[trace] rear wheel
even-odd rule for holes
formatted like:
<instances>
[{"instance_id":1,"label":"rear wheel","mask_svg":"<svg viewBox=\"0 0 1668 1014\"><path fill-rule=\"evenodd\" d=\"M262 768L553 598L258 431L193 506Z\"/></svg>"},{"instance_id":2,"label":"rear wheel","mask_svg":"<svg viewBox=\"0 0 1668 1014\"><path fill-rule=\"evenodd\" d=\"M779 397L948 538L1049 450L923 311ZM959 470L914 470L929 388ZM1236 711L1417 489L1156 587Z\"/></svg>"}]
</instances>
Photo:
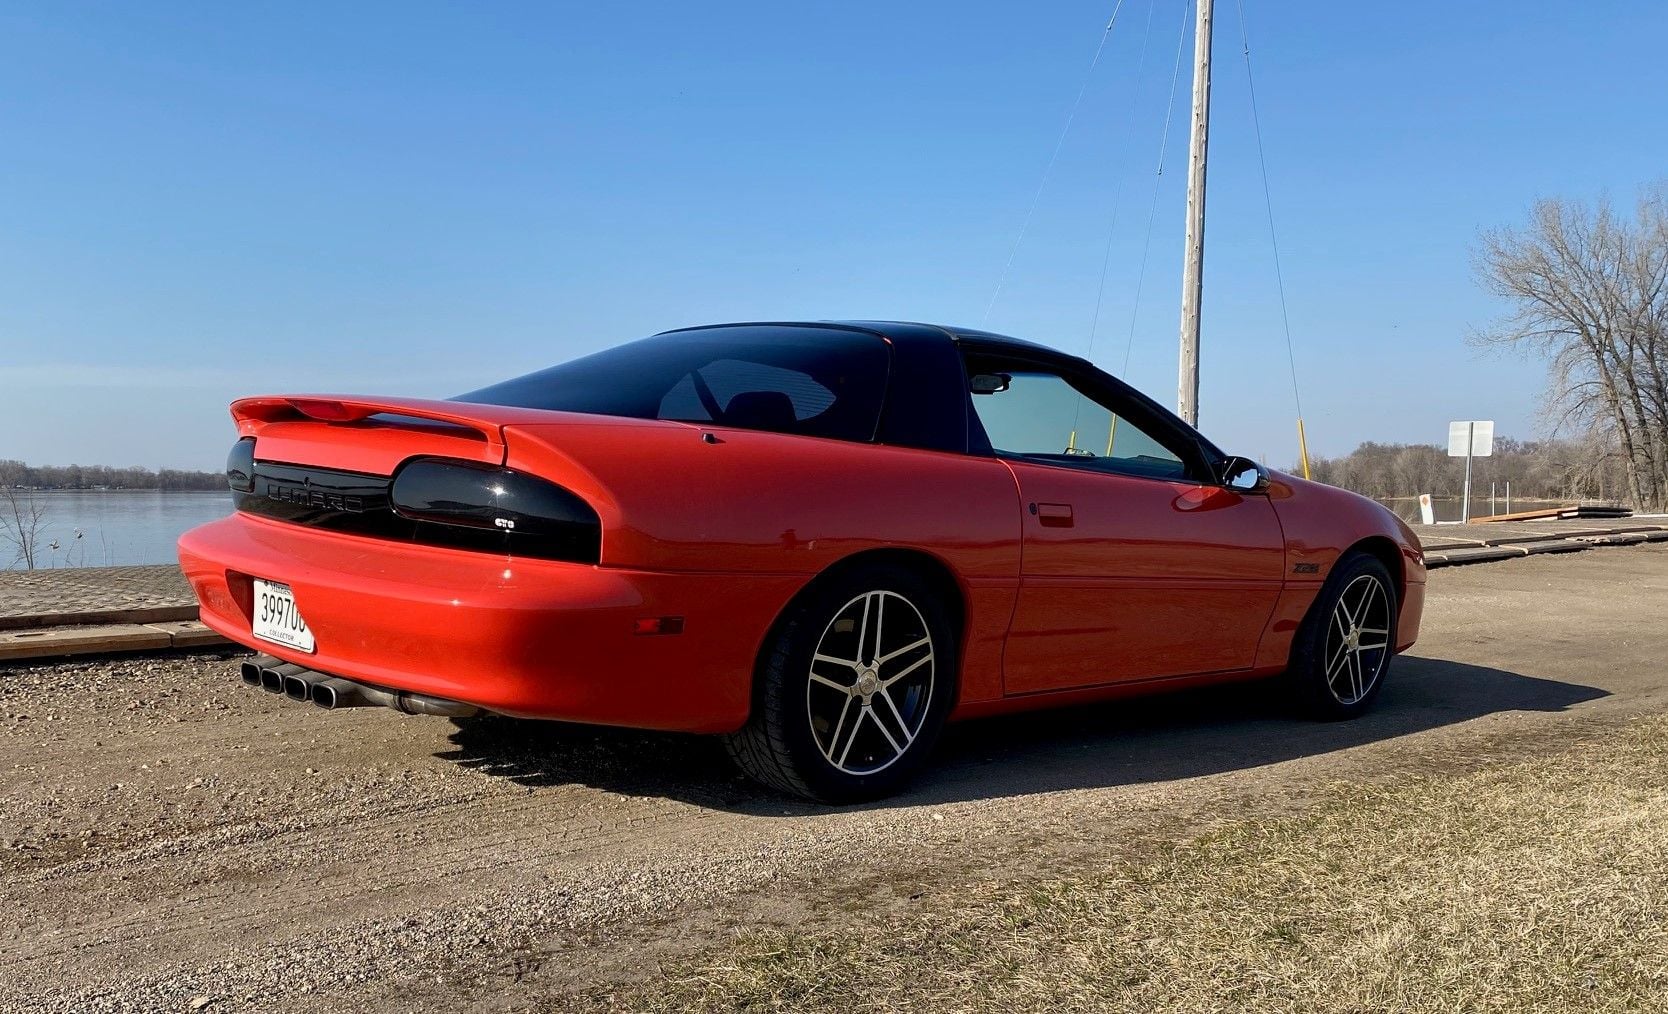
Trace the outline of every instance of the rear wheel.
<instances>
[{"instance_id":1,"label":"rear wheel","mask_svg":"<svg viewBox=\"0 0 1668 1014\"><path fill-rule=\"evenodd\" d=\"M1353 553L1341 560L1303 623L1293 653L1290 677L1299 700L1311 714L1324 719L1348 719L1365 712L1379 693L1394 653L1394 633L1397 621L1397 602L1392 576L1380 560L1362 553Z\"/></svg>"},{"instance_id":2,"label":"rear wheel","mask_svg":"<svg viewBox=\"0 0 1668 1014\"><path fill-rule=\"evenodd\" d=\"M773 788L825 802L855 802L884 796L898 790L919 767L939 733L955 692L956 647L945 609L928 583L911 571L892 565L856 569L826 582L790 609L764 649L749 724L725 739L732 758L748 775Z\"/></svg>"}]
</instances>

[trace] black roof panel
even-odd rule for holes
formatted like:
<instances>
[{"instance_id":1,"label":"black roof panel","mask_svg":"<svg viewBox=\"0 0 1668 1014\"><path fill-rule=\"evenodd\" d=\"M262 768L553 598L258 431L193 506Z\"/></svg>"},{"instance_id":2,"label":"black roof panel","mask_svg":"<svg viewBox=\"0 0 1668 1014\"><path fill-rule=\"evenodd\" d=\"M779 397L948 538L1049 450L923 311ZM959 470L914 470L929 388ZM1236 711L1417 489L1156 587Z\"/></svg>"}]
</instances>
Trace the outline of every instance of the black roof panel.
<instances>
[{"instance_id":1,"label":"black roof panel","mask_svg":"<svg viewBox=\"0 0 1668 1014\"><path fill-rule=\"evenodd\" d=\"M734 322L677 328L664 333L744 326L796 326L849 327L875 333L894 340L938 341L972 339L988 345L1011 345L1018 349L1040 350L1059 355L1070 355L1037 342L975 328L910 321L854 319L856 320L756 321Z\"/></svg>"}]
</instances>

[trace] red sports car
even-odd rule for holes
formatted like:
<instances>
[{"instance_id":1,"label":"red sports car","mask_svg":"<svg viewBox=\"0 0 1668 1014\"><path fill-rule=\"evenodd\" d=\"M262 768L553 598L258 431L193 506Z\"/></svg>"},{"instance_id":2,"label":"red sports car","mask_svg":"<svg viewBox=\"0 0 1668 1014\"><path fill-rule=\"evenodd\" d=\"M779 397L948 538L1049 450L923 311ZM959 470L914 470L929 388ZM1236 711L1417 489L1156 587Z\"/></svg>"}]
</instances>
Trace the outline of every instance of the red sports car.
<instances>
[{"instance_id":1,"label":"red sports car","mask_svg":"<svg viewBox=\"0 0 1668 1014\"><path fill-rule=\"evenodd\" d=\"M982 331L898 322L741 323L672 331L444 401L313 395L251 397L231 405L241 435L227 462L236 513L185 534L178 548L208 626L266 655L244 665L245 681L328 708L382 703L410 713L504 715L720 734L743 769L769 786L825 801L853 801L891 793L920 765L946 720L1279 673L1313 714L1347 719L1371 705L1393 656L1416 640L1427 578L1417 537L1376 502L1230 457L1162 407L1079 357Z\"/></svg>"}]
</instances>

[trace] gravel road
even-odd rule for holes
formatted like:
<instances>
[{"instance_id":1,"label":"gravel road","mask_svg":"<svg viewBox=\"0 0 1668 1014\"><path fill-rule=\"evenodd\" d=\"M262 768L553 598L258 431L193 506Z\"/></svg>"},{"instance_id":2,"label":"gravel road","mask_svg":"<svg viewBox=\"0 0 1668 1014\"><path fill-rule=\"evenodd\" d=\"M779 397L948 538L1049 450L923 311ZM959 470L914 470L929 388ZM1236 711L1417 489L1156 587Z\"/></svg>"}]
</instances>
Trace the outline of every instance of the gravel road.
<instances>
[{"instance_id":1,"label":"gravel road","mask_svg":"<svg viewBox=\"0 0 1668 1014\"><path fill-rule=\"evenodd\" d=\"M771 795L738 778L711 740L488 719L457 723L372 709L330 714L244 688L231 655L128 657L0 669L0 1011L524 1010L561 1008L571 991L641 974L713 933L760 921L859 918L879 899L918 899L972 876L1013 876L1119 843L1186 831L1250 809L1301 807L1308 790L1339 780L1472 767L1668 708L1668 546L1644 546L1433 571L1424 640L1394 668L1377 711L1354 724L1312 724L1290 718L1268 684L961 725L947 735L934 769L911 794L874 807L832 811Z\"/></svg>"}]
</instances>

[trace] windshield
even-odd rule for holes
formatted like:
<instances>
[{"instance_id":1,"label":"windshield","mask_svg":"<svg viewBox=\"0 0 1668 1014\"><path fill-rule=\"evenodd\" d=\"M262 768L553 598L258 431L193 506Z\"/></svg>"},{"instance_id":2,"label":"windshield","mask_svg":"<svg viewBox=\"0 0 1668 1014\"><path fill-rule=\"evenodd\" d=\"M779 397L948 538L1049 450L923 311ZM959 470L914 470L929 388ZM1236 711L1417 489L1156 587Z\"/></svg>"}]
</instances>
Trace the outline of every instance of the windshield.
<instances>
[{"instance_id":1,"label":"windshield","mask_svg":"<svg viewBox=\"0 0 1668 1014\"><path fill-rule=\"evenodd\" d=\"M650 419L662 419L869 442L875 437L889 370L889 348L879 336L844 328L780 325L751 325L675 332L644 339L458 396L456 401Z\"/></svg>"}]
</instances>

